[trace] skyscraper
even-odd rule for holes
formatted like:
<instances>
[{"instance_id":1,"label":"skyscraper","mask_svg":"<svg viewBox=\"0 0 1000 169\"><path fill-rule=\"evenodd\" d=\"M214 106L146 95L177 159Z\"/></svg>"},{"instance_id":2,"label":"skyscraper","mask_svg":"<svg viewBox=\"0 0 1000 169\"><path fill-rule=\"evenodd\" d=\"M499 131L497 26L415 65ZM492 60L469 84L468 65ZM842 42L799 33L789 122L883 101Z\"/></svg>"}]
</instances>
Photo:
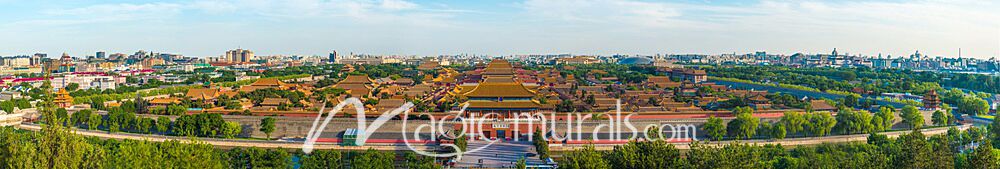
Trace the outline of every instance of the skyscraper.
<instances>
[{"instance_id":1,"label":"skyscraper","mask_svg":"<svg viewBox=\"0 0 1000 169\"><path fill-rule=\"evenodd\" d=\"M328 62L332 63L336 63L337 56L338 54L336 50L333 51L333 52L329 54Z\"/></svg>"}]
</instances>

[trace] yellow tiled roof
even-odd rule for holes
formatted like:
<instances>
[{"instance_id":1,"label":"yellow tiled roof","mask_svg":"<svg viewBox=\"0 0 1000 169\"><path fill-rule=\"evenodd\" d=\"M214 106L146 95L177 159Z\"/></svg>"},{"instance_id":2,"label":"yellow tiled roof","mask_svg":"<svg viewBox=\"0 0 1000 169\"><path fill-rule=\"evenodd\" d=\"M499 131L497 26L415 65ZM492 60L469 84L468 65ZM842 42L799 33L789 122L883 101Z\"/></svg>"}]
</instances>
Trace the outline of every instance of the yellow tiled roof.
<instances>
[{"instance_id":1,"label":"yellow tiled roof","mask_svg":"<svg viewBox=\"0 0 1000 169\"><path fill-rule=\"evenodd\" d=\"M471 90L472 91L462 94L468 97L535 97L535 91L528 89L521 84L515 82L513 83L482 83L476 86L476 88Z\"/></svg>"},{"instance_id":2,"label":"yellow tiled roof","mask_svg":"<svg viewBox=\"0 0 1000 169\"><path fill-rule=\"evenodd\" d=\"M496 101L470 100L472 101L468 101L470 108L537 108L541 105L534 101L521 100L513 101L504 101L500 102Z\"/></svg>"}]
</instances>

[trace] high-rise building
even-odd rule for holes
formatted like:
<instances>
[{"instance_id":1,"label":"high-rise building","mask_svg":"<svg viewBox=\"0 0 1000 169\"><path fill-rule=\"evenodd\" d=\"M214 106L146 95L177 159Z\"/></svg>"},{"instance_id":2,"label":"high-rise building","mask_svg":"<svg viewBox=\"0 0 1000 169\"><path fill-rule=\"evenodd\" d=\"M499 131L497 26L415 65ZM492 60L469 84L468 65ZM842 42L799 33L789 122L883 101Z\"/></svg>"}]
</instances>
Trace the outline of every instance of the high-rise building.
<instances>
[{"instance_id":1,"label":"high-rise building","mask_svg":"<svg viewBox=\"0 0 1000 169\"><path fill-rule=\"evenodd\" d=\"M336 63L337 56L338 54L336 50L333 51L333 52L329 54L328 62L332 63Z\"/></svg>"},{"instance_id":2,"label":"high-rise building","mask_svg":"<svg viewBox=\"0 0 1000 169\"><path fill-rule=\"evenodd\" d=\"M234 63L249 62L254 59L254 54L253 52L249 50L239 49L234 49L236 50L231 50L227 51L224 58L223 58L225 62Z\"/></svg>"},{"instance_id":3,"label":"high-rise building","mask_svg":"<svg viewBox=\"0 0 1000 169\"><path fill-rule=\"evenodd\" d=\"M102 51L98 51L100 52L96 52L96 58L100 58L101 59L106 58L106 52Z\"/></svg>"},{"instance_id":4,"label":"high-rise building","mask_svg":"<svg viewBox=\"0 0 1000 169\"><path fill-rule=\"evenodd\" d=\"M41 53L37 53L33 55L30 61L30 65L34 66L37 65L41 65L42 58L46 58L47 56L47 54Z\"/></svg>"}]
</instances>

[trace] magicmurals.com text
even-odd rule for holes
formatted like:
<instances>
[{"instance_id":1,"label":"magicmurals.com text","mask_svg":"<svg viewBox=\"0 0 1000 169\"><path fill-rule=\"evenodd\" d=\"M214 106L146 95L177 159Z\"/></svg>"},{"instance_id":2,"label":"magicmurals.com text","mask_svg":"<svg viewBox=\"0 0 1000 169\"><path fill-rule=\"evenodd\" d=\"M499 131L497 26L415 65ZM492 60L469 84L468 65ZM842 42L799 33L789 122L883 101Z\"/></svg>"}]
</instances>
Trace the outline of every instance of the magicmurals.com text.
<instances>
[{"instance_id":1,"label":"magicmurals.com text","mask_svg":"<svg viewBox=\"0 0 1000 169\"><path fill-rule=\"evenodd\" d=\"M475 152L501 141L530 141L538 137L546 141L556 141L566 143L614 143L632 140L649 140L680 141L697 141L697 126L690 124L667 124L659 123L637 126L633 125L632 118L633 114L622 114L620 102L616 106L615 112L599 116L603 119L594 119L594 113L561 113L557 116L556 112L543 113L539 112L523 113L518 113L510 117L498 119L501 115L497 113L473 113L465 114L468 105L463 105L459 111L444 116L436 117L426 113L417 114L431 118L427 121L415 126L409 126L407 118L402 118L401 134L405 144L410 150L422 155L437 157L453 157ZM365 114L363 102L356 98L348 98L327 112L326 119L322 118L325 108L321 109L310 130L302 147L303 152L310 153L319 137L334 116L348 105L355 108L357 128L360 131L356 137L354 145L361 145L385 123L397 116L408 117L413 104L408 102L396 109L383 113L370 123ZM486 141L488 145L477 148L463 151L452 143L443 143L440 145L457 151L447 153L435 152L430 152L414 148L413 142L440 141L438 136L447 135L454 138L465 136ZM503 128L510 132L515 133L513 137L490 137L486 128ZM536 130L546 131L542 135L526 134L527 137L519 137L523 133L532 133ZM450 129L445 126L455 126ZM584 139L587 134L589 138ZM640 132L645 133L640 136ZM657 132L653 134L648 132Z\"/></svg>"}]
</instances>

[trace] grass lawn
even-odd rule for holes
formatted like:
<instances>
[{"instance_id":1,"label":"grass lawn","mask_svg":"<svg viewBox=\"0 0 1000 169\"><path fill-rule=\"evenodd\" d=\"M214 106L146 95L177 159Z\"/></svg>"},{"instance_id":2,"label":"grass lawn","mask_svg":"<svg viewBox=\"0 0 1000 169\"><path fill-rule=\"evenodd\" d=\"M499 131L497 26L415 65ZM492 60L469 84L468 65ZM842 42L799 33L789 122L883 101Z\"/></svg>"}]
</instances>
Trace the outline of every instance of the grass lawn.
<instances>
[{"instance_id":1,"label":"grass lawn","mask_svg":"<svg viewBox=\"0 0 1000 169\"><path fill-rule=\"evenodd\" d=\"M977 117L989 119L994 119L994 116L990 115L978 115Z\"/></svg>"}]
</instances>

